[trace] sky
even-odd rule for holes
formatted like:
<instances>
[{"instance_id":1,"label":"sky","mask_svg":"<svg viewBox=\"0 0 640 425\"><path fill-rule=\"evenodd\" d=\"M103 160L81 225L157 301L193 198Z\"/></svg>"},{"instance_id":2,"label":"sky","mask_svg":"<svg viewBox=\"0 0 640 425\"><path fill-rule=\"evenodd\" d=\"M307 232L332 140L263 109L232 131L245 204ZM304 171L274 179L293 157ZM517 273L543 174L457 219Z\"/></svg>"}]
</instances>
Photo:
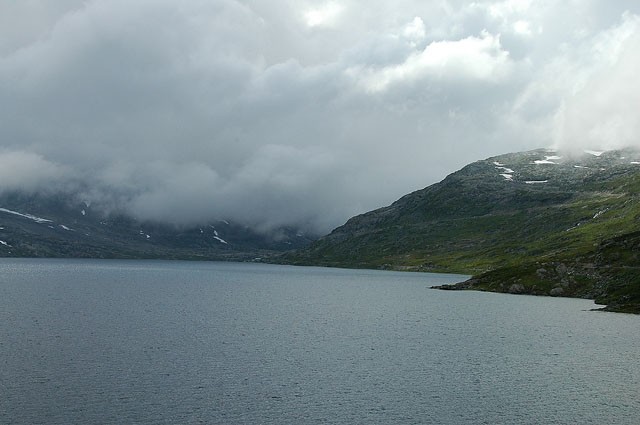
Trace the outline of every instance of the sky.
<instances>
[{"instance_id":1,"label":"sky","mask_svg":"<svg viewBox=\"0 0 640 425\"><path fill-rule=\"evenodd\" d=\"M29 193L71 194L106 211L125 211L140 219L190 225L217 219L233 220L263 231L287 225L312 233L325 233L354 215L389 204L405 194L437 182L468 163L499 154L545 147L571 152L640 146L640 3L635 0L505 0L501 1L417 0L330 0L0 0L0 194L17 190Z\"/></svg>"}]
</instances>

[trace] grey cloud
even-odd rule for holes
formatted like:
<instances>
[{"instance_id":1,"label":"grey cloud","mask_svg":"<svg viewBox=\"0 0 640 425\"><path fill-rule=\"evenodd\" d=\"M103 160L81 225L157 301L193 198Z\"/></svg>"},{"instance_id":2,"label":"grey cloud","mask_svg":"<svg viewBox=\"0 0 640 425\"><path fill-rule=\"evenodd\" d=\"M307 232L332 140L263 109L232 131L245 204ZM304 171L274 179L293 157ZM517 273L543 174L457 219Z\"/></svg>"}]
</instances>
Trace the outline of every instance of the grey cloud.
<instances>
[{"instance_id":1,"label":"grey cloud","mask_svg":"<svg viewBox=\"0 0 640 425\"><path fill-rule=\"evenodd\" d=\"M11 191L20 191L29 193L39 191L46 192L51 185L65 180L65 175L69 172L63 166L49 161L37 154L29 152L19 151L9 151L7 152L0 152L0 192Z\"/></svg>"},{"instance_id":2,"label":"grey cloud","mask_svg":"<svg viewBox=\"0 0 640 425\"><path fill-rule=\"evenodd\" d=\"M97 0L65 3L33 20L29 33L10 28L0 29L0 39L9 40L0 46L0 146L5 153L20 153L12 162L25 165L9 170L0 182L1 189L36 188L46 180L61 190L71 190L106 209L124 209L141 218L187 224L222 218L236 220L264 230L290 224L309 231L324 232L355 214L389 203L408 192L431 184L467 162L493 154L550 145L562 104L568 121L606 117L605 109L591 102L589 93L600 92L604 103L625 94L621 84L634 85L625 75L636 65L634 55L586 76L586 90L573 97L570 76L574 71L593 67L592 46L620 25L623 9L596 1L564 6L532 1L527 9L509 8L509 2L425 2L403 0L396 3L345 1L324 25L308 26L304 14L331 2L274 0L269 2L224 0L156 1ZM0 11L22 15L49 2L32 0L21 10L1 4ZM529 35L516 32L518 20L527 20L534 31ZM376 91L368 84L376 79L389 80ZM602 7L618 20L595 17ZM508 12L494 14L491 6Z\"/></svg>"},{"instance_id":3,"label":"grey cloud","mask_svg":"<svg viewBox=\"0 0 640 425\"><path fill-rule=\"evenodd\" d=\"M2 34L0 38L0 57L20 49L49 36L59 19L71 11L82 8L86 0L59 0L55 1L23 0L21 1L5 1L0 4L0 26Z\"/></svg>"}]
</instances>

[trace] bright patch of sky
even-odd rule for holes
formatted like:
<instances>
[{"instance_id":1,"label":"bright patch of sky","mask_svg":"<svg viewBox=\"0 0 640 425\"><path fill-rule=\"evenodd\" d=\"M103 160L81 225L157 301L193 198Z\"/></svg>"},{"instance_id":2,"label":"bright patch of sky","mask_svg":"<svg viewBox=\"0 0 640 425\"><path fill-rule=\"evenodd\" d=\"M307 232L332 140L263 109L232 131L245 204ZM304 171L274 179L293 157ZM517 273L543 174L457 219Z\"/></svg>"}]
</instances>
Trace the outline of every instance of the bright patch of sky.
<instances>
[{"instance_id":1,"label":"bright patch of sky","mask_svg":"<svg viewBox=\"0 0 640 425\"><path fill-rule=\"evenodd\" d=\"M339 16L343 8L341 5L335 2L329 2L320 7L313 8L306 11L304 14L305 21L307 26L312 27L328 26L333 24Z\"/></svg>"}]
</instances>

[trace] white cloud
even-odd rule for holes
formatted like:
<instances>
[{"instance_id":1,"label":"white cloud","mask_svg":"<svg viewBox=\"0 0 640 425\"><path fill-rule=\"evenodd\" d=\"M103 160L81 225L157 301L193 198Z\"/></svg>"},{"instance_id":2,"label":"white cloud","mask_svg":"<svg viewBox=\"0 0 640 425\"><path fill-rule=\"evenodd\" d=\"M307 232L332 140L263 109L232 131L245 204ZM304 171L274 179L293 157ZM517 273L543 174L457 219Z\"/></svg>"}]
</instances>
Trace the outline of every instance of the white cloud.
<instances>
[{"instance_id":1,"label":"white cloud","mask_svg":"<svg viewBox=\"0 0 640 425\"><path fill-rule=\"evenodd\" d=\"M519 15L528 12L531 8L535 0L504 0L506 1L490 2L488 3L487 8L491 16L506 20L510 19L514 15Z\"/></svg>"},{"instance_id":2,"label":"white cloud","mask_svg":"<svg viewBox=\"0 0 640 425\"><path fill-rule=\"evenodd\" d=\"M523 20L517 20L513 25L513 29L515 33L525 36L529 36L533 35L533 32L531 28L531 24L527 21Z\"/></svg>"},{"instance_id":3,"label":"white cloud","mask_svg":"<svg viewBox=\"0 0 640 425\"><path fill-rule=\"evenodd\" d=\"M385 90L394 84L409 83L427 77L432 77L438 79L469 79L491 81L495 81L506 76L509 71L509 63L508 52L501 49L499 37L484 32L480 37L469 37L456 41L438 41L430 43L424 50L411 54L402 64L376 69L357 68L349 71L351 75L360 80L361 84L369 91L376 92Z\"/></svg>"},{"instance_id":4,"label":"white cloud","mask_svg":"<svg viewBox=\"0 0 640 425\"><path fill-rule=\"evenodd\" d=\"M220 218L235 219L264 229L289 223L324 232L353 215L389 203L408 192L429 185L472 160L500 153L549 145L555 140L563 146L598 143L612 145L632 144L637 131L638 87L634 75L638 65L638 4L636 0L550 2L542 0L520 1L398 1L224 0L59 0L26 0L22 2L0 2L0 153L0 188L80 188L86 198L109 208L125 208L142 218L183 222Z\"/></svg>"},{"instance_id":5,"label":"white cloud","mask_svg":"<svg viewBox=\"0 0 640 425\"><path fill-rule=\"evenodd\" d=\"M316 27L329 26L333 24L339 16L343 9L343 6L335 2L329 2L319 7L311 8L304 13L305 22L308 27Z\"/></svg>"},{"instance_id":6,"label":"white cloud","mask_svg":"<svg viewBox=\"0 0 640 425\"><path fill-rule=\"evenodd\" d=\"M0 192L15 191L23 191L27 192L40 191L48 192L56 189L56 186L65 180L64 178L67 171L63 166L51 162L39 155L30 152L18 151L6 151L0 153Z\"/></svg>"},{"instance_id":7,"label":"white cloud","mask_svg":"<svg viewBox=\"0 0 640 425\"><path fill-rule=\"evenodd\" d=\"M410 23L406 25L403 31L403 36L415 43L421 42L426 36L426 30L424 22L420 17L415 17Z\"/></svg>"},{"instance_id":8,"label":"white cloud","mask_svg":"<svg viewBox=\"0 0 640 425\"><path fill-rule=\"evenodd\" d=\"M628 146L640 147L640 118L637 113L640 109L640 85L636 70L640 68L640 17L626 13L621 24L610 30L599 34L593 41L585 59L573 66L581 69L574 74L577 81L564 96L562 106L556 115L556 145L562 148L578 150L587 149L613 149Z\"/></svg>"}]
</instances>

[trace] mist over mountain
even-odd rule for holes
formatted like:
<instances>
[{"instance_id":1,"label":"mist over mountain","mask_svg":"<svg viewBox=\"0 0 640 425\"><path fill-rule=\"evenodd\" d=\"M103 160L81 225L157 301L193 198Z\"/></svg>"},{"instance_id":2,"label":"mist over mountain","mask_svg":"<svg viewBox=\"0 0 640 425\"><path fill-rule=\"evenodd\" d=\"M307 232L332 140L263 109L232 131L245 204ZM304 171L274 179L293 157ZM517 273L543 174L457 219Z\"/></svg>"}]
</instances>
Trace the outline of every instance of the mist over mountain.
<instances>
[{"instance_id":1,"label":"mist over mountain","mask_svg":"<svg viewBox=\"0 0 640 425\"><path fill-rule=\"evenodd\" d=\"M23 192L86 201L105 213L120 211L140 220L187 226L223 218L265 232L287 226L318 234L325 233L352 216L388 204L405 193L428 185L477 158L546 146L564 150L615 149L638 144L640 85L635 75L640 65L640 5L634 0L610 2L478 1L325 1L155 0L37 0L0 3L0 193Z\"/></svg>"},{"instance_id":2,"label":"mist over mountain","mask_svg":"<svg viewBox=\"0 0 640 425\"><path fill-rule=\"evenodd\" d=\"M640 279L638 273L640 258L640 150L586 151L579 155L568 156L554 150L540 149L526 152L506 154L474 162L451 174L440 182L404 196L388 206L354 217L307 247L285 256L283 261L296 264L462 273L473 274L474 278L455 288L559 296L574 296L592 298L614 310L640 312Z\"/></svg>"},{"instance_id":3,"label":"mist over mountain","mask_svg":"<svg viewBox=\"0 0 640 425\"><path fill-rule=\"evenodd\" d=\"M117 211L106 214L89 202L43 194L27 195L20 193L0 195L0 257L92 258L113 258L136 259L144 258L233 261L261 261L276 254L308 245L316 237L290 227L273 228L268 231L260 231L232 221L222 220L203 221L195 225L179 225L150 221L143 221Z\"/></svg>"}]
</instances>

